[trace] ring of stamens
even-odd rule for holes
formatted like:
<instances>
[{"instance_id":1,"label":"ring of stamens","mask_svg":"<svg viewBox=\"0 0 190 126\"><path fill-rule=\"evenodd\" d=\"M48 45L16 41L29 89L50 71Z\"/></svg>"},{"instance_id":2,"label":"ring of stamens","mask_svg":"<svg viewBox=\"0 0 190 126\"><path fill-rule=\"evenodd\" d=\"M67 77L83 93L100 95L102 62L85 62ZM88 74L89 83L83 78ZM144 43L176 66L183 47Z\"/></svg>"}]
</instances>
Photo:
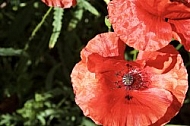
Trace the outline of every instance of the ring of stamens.
<instances>
[{"instance_id":1,"label":"ring of stamens","mask_svg":"<svg viewBox=\"0 0 190 126\"><path fill-rule=\"evenodd\" d=\"M117 88L121 88L123 87L127 90L139 90L146 89L148 86L150 82L150 80L148 74L142 70L134 66L134 67L128 64L125 66L127 66L127 70L123 70L116 73L117 78L118 76L118 81L115 82L115 83L117 87Z\"/></svg>"}]
</instances>

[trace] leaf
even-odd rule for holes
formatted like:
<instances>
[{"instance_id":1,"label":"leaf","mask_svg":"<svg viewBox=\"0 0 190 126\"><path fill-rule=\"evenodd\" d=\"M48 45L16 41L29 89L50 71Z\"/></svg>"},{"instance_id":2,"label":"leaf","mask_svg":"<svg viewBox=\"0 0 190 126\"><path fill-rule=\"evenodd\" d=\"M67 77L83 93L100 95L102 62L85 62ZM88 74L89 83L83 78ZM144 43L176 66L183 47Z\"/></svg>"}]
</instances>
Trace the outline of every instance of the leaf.
<instances>
[{"instance_id":1,"label":"leaf","mask_svg":"<svg viewBox=\"0 0 190 126\"><path fill-rule=\"evenodd\" d=\"M82 19L83 13L84 12L83 9L79 9L74 12L74 16L69 23L68 28L69 32L70 31L76 28L77 25L80 20Z\"/></svg>"},{"instance_id":2,"label":"leaf","mask_svg":"<svg viewBox=\"0 0 190 126\"><path fill-rule=\"evenodd\" d=\"M105 18L105 24L108 28L108 31L111 32L111 24L107 16Z\"/></svg>"},{"instance_id":3,"label":"leaf","mask_svg":"<svg viewBox=\"0 0 190 126\"><path fill-rule=\"evenodd\" d=\"M53 48L56 43L61 31L62 25L62 18L64 10L65 9L61 8L56 7L55 9L54 7L54 20L52 26L53 24L53 32L50 39L49 43L49 47L50 49Z\"/></svg>"},{"instance_id":4,"label":"leaf","mask_svg":"<svg viewBox=\"0 0 190 126\"><path fill-rule=\"evenodd\" d=\"M96 126L93 122L88 119L84 118L83 117L82 124L79 126Z\"/></svg>"},{"instance_id":5,"label":"leaf","mask_svg":"<svg viewBox=\"0 0 190 126\"><path fill-rule=\"evenodd\" d=\"M92 6L88 1L84 0L78 0L78 6L84 8L84 9L89 11L91 13L97 16L100 16L100 14L95 7Z\"/></svg>"},{"instance_id":6,"label":"leaf","mask_svg":"<svg viewBox=\"0 0 190 126\"><path fill-rule=\"evenodd\" d=\"M24 51L20 49L6 48L0 48L0 56L17 56L19 55Z\"/></svg>"},{"instance_id":7,"label":"leaf","mask_svg":"<svg viewBox=\"0 0 190 126\"><path fill-rule=\"evenodd\" d=\"M41 125L45 126L46 125L46 121L44 117L40 115L37 115L37 119L41 122Z\"/></svg>"}]
</instances>

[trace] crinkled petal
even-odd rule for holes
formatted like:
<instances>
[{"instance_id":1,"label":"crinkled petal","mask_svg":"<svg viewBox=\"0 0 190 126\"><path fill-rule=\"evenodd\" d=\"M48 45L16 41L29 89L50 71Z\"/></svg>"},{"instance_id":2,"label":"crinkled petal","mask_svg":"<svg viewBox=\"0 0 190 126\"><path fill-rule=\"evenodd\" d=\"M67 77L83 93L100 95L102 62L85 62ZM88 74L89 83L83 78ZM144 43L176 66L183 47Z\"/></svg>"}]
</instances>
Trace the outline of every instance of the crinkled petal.
<instances>
[{"instance_id":1,"label":"crinkled petal","mask_svg":"<svg viewBox=\"0 0 190 126\"><path fill-rule=\"evenodd\" d=\"M146 60L146 66L154 68L154 72L157 73L162 74L160 73L165 73L171 70L175 66L177 61L177 57L179 54L173 46L169 45L157 51L140 51L138 55L137 60ZM180 62L181 64L181 61Z\"/></svg>"},{"instance_id":2,"label":"crinkled petal","mask_svg":"<svg viewBox=\"0 0 190 126\"><path fill-rule=\"evenodd\" d=\"M140 51L138 56L137 59L138 60L145 60L146 64L144 67L147 71L149 71L153 74L152 77L152 85L169 90L170 91L178 93L174 96L176 96L181 103L184 99L184 96L187 90L188 85L187 82L187 72L185 67L183 63L183 60L179 53L177 52L173 46L169 45L164 48L160 50L154 52L146 51ZM176 90L177 86L179 88ZM181 94L181 97L180 95L176 95L178 94ZM183 93L179 93L180 92L182 92Z\"/></svg>"},{"instance_id":3,"label":"crinkled petal","mask_svg":"<svg viewBox=\"0 0 190 126\"><path fill-rule=\"evenodd\" d=\"M76 102L80 107L83 111L85 116L89 115L89 111L90 107L89 108L88 104L94 97L98 97L96 95L96 91L98 91L100 89L101 85L100 86L98 82L97 84L97 80L94 73L89 72L85 63L81 61L77 64L75 66L73 70L72 71L71 76L71 80L73 88L75 95L75 100Z\"/></svg>"},{"instance_id":4,"label":"crinkled petal","mask_svg":"<svg viewBox=\"0 0 190 126\"><path fill-rule=\"evenodd\" d=\"M108 5L108 10L110 22L111 22L114 30L123 41L130 46L131 46L139 50L151 50L149 51L157 50L165 46L171 41L172 37L172 30L170 24L168 23L162 18L160 16L154 15L145 10L146 7L139 6L140 2L135 0L112 0ZM146 6L150 2L143 2L144 6Z\"/></svg>"},{"instance_id":5,"label":"crinkled petal","mask_svg":"<svg viewBox=\"0 0 190 126\"><path fill-rule=\"evenodd\" d=\"M135 4L140 7L142 8L147 12L151 14L156 16L160 16L164 14L162 13L165 13L166 6L169 4L171 4L170 0L132 0L135 1Z\"/></svg>"},{"instance_id":6,"label":"crinkled petal","mask_svg":"<svg viewBox=\"0 0 190 126\"><path fill-rule=\"evenodd\" d=\"M174 118L174 114L175 116L181 107L181 103L177 100L175 96L173 96L173 101L171 105L171 106L168 107L166 113L163 115L165 116L163 116L156 122L151 125L152 126L163 126L170 121L173 116Z\"/></svg>"},{"instance_id":7,"label":"crinkled petal","mask_svg":"<svg viewBox=\"0 0 190 126\"><path fill-rule=\"evenodd\" d=\"M91 112L90 117L94 120L98 121L99 122L105 126L147 126L153 124L163 116L167 110L171 105L173 101L173 98L170 92L166 90L154 88L152 88L147 90L141 91L132 91L128 93L133 98L130 100L125 99L126 95L129 95L124 91L126 90L107 91L105 90L99 94L99 97L92 99L89 103L90 109L89 111Z\"/></svg>"},{"instance_id":8,"label":"crinkled petal","mask_svg":"<svg viewBox=\"0 0 190 126\"><path fill-rule=\"evenodd\" d=\"M104 33L96 35L93 39L91 39L84 49L81 52L81 56L82 60L86 61L86 59L89 55L93 53L97 53L102 56L105 57L118 57L120 59L124 59L124 55L125 45L119 38L120 37L117 37L115 33L111 32L107 33Z\"/></svg>"},{"instance_id":9,"label":"crinkled petal","mask_svg":"<svg viewBox=\"0 0 190 126\"><path fill-rule=\"evenodd\" d=\"M66 8L70 8L71 6L75 6L77 2L75 1L77 0L41 0L49 6L56 7Z\"/></svg>"},{"instance_id":10,"label":"crinkled petal","mask_svg":"<svg viewBox=\"0 0 190 126\"><path fill-rule=\"evenodd\" d=\"M96 73L103 73L109 71L115 71L117 67L117 71L118 70L126 69L126 66L123 64L126 64L127 61L123 60L119 60L112 58L107 58L103 57L96 53L92 53L94 54L89 55L87 65L89 71Z\"/></svg>"},{"instance_id":11,"label":"crinkled petal","mask_svg":"<svg viewBox=\"0 0 190 126\"><path fill-rule=\"evenodd\" d=\"M155 52L146 52L140 51L139 53L138 60L142 59L145 60L146 64L144 70L152 73L151 82L152 82L151 86L163 89L170 91L175 98L176 100L175 104L178 104L178 107L174 108L176 109L168 110L173 117L179 110L184 100L186 92L187 92L188 86L187 76L188 76L186 69L183 63L183 61L180 55L175 49L174 47L169 45L169 46ZM166 117L164 120L168 119L170 117Z\"/></svg>"},{"instance_id":12,"label":"crinkled petal","mask_svg":"<svg viewBox=\"0 0 190 126\"><path fill-rule=\"evenodd\" d=\"M170 2L170 1L166 4L165 5L164 10L162 15L165 17L166 17L173 20L183 19L187 19L190 18L190 4L186 3L189 5L185 5L184 3L180 2Z\"/></svg>"},{"instance_id":13,"label":"crinkled petal","mask_svg":"<svg viewBox=\"0 0 190 126\"><path fill-rule=\"evenodd\" d=\"M190 51L190 19L186 20L170 20L169 22L171 23L173 27L173 31L175 31L181 39L181 41L180 41L184 46L187 51ZM190 12L189 13L190 15Z\"/></svg>"}]
</instances>

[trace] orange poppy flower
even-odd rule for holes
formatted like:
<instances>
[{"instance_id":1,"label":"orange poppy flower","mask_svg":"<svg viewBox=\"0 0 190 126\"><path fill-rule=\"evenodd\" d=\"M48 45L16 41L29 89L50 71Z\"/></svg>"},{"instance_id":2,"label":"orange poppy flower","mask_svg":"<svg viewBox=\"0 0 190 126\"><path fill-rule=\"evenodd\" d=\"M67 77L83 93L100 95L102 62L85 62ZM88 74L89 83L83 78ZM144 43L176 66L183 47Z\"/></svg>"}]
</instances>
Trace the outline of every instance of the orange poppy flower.
<instances>
[{"instance_id":1,"label":"orange poppy flower","mask_svg":"<svg viewBox=\"0 0 190 126\"><path fill-rule=\"evenodd\" d=\"M77 2L75 1L77 0L42 0L43 2L49 6L56 7L66 8L70 8L71 6L75 6Z\"/></svg>"},{"instance_id":2,"label":"orange poppy flower","mask_svg":"<svg viewBox=\"0 0 190 126\"><path fill-rule=\"evenodd\" d=\"M155 52L147 51L140 51L136 61L125 61L124 56L125 44L114 34L116 33L108 33L100 34L93 38L81 52L81 60L74 68L71 74L71 80L75 95L75 101L83 111L85 116L89 117L96 123L105 126L136 126L161 125L167 123L179 110L184 100L188 86L187 77L187 73L181 57L174 47L169 45L162 49Z\"/></svg>"},{"instance_id":3,"label":"orange poppy flower","mask_svg":"<svg viewBox=\"0 0 190 126\"><path fill-rule=\"evenodd\" d=\"M163 1L157 0L112 0L108 5L108 10L109 18L114 30L126 44L135 48L139 50L152 51L160 49L164 47L169 44L172 39L176 39L183 44L186 50L190 51L190 5L189 1L185 0L161 0Z\"/></svg>"}]
</instances>

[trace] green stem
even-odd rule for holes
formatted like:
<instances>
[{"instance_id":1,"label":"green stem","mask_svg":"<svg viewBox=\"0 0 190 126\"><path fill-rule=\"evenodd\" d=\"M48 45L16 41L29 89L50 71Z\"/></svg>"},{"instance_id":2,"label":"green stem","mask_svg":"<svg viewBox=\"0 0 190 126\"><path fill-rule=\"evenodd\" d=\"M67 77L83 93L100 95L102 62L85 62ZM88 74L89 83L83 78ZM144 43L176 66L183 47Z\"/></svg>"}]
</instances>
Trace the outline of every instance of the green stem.
<instances>
[{"instance_id":1,"label":"green stem","mask_svg":"<svg viewBox=\"0 0 190 126\"><path fill-rule=\"evenodd\" d=\"M138 52L138 50L134 50L133 60L136 60Z\"/></svg>"},{"instance_id":2,"label":"green stem","mask_svg":"<svg viewBox=\"0 0 190 126\"><path fill-rule=\"evenodd\" d=\"M175 48L178 50L182 47L182 44L177 44L179 45Z\"/></svg>"},{"instance_id":3,"label":"green stem","mask_svg":"<svg viewBox=\"0 0 190 126\"><path fill-rule=\"evenodd\" d=\"M45 21L45 20L51 11L53 7L50 7L45 14L40 22L35 28L32 33L29 39L29 41L31 41L35 35L36 33L40 28Z\"/></svg>"},{"instance_id":4,"label":"green stem","mask_svg":"<svg viewBox=\"0 0 190 126\"><path fill-rule=\"evenodd\" d=\"M133 61L136 60L138 52L138 50L135 50L135 49L129 53L133 54Z\"/></svg>"}]
</instances>

